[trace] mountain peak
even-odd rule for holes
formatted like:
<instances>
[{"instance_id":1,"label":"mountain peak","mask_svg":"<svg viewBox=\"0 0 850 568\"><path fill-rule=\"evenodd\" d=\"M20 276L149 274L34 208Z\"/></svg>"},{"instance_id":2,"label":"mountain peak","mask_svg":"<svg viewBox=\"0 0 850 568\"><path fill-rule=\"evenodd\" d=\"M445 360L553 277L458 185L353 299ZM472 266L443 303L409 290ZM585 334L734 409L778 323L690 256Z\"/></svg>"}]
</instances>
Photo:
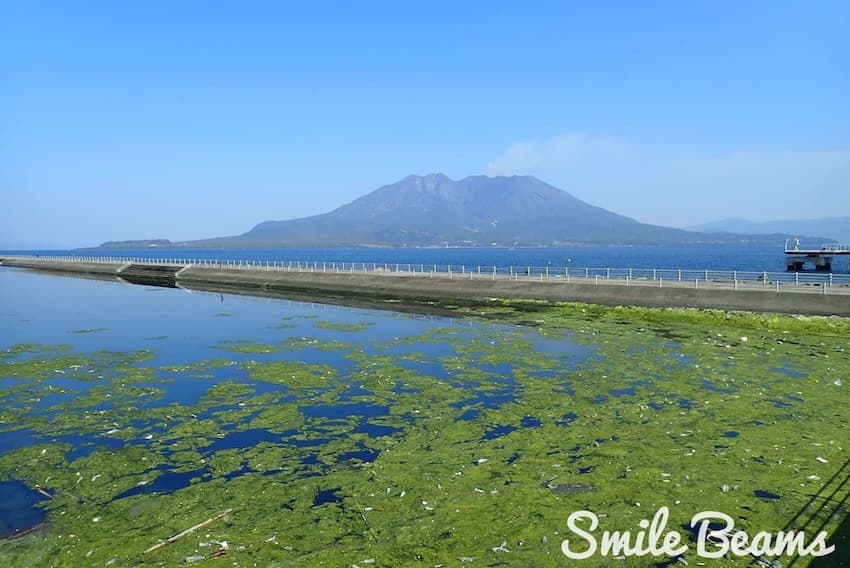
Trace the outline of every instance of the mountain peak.
<instances>
[{"instance_id":1,"label":"mountain peak","mask_svg":"<svg viewBox=\"0 0 850 568\"><path fill-rule=\"evenodd\" d=\"M612 242L661 242L688 238L678 230L649 226L583 202L568 193L531 176L495 176L477 175L455 180L440 172L423 175L411 175L397 182L383 186L324 215L288 221L262 223L241 237L255 241L272 242L278 245L314 244L384 244L433 245L446 243L492 245Z\"/></svg>"},{"instance_id":2,"label":"mountain peak","mask_svg":"<svg viewBox=\"0 0 850 568\"><path fill-rule=\"evenodd\" d=\"M510 180L526 180L537 183L546 184L534 176L528 175L492 176L481 174L468 176L459 180L454 180L445 174L440 172L434 172L423 175L414 174L407 177L392 185L407 182L419 182L423 184L446 183L452 183L461 184L472 181L501 181L506 182Z\"/></svg>"},{"instance_id":3,"label":"mountain peak","mask_svg":"<svg viewBox=\"0 0 850 568\"><path fill-rule=\"evenodd\" d=\"M438 172L422 175L412 174L396 183L408 182L410 181L414 182L453 181L446 175L442 173Z\"/></svg>"}]
</instances>

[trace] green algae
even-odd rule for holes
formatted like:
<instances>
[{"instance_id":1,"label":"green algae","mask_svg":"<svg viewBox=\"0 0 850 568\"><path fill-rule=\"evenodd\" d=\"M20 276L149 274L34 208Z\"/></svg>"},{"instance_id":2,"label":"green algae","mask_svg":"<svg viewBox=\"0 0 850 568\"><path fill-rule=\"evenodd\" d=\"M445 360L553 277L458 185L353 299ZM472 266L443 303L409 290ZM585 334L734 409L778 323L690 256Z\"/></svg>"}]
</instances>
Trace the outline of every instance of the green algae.
<instances>
[{"instance_id":1,"label":"green algae","mask_svg":"<svg viewBox=\"0 0 850 568\"><path fill-rule=\"evenodd\" d=\"M212 371L236 365L238 362L222 358L216 359L208 359L190 362L178 365L166 365L159 368L162 372L178 374L183 377L200 378L207 379L216 376Z\"/></svg>"},{"instance_id":2,"label":"green algae","mask_svg":"<svg viewBox=\"0 0 850 568\"><path fill-rule=\"evenodd\" d=\"M314 327L321 329L344 332L354 332L363 331L373 326L375 323L367 322L363 322L355 324L344 323L322 320L314 322Z\"/></svg>"},{"instance_id":3,"label":"green algae","mask_svg":"<svg viewBox=\"0 0 850 568\"><path fill-rule=\"evenodd\" d=\"M531 319L535 314L547 317L550 325L563 326L570 320L617 322L629 324L637 321L665 325L689 324L709 327L713 326L805 334L810 333L836 335L850 333L850 319L839 317L805 316L728 311L711 309L683 308L647 308L635 306L608 306L570 302L551 302L531 300L513 300L492 298L484 307L459 308L459 312L469 315L495 317L504 320L546 324L546 319Z\"/></svg>"},{"instance_id":4,"label":"green algae","mask_svg":"<svg viewBox=\"0 0 850 568\"><path fill-rule=\"evenodd\" d=\"M368 352L349 344L327 342L354 366L343 375L335 367L296 360L298 349L324 347L326 342L304 338L279 345L293 360L193 362L163 369L142 367L149 355L84 354L38 346L12 347L0 373L44 384L60 369L96 384L77 400L53 405L62 415L47 420L18 405L6 422L53 436L71 432L124 441L123 448L102 447L69 461L73 445L48 440L0 455L0 478L20 479L51 492L47 530L0 546L0 556L15 565L94 565L179 564L187 557L211 552L202 543L228 541L228 560L238 564L321 566L353 565L375 558L375 565L463 565L567 566L559 548L570 512L584 508L605 515L600 529L631 530L663 504L671 508L671 527L686 524L694 513L708 509L727 512L749 532L781 530L796 515L834 529L847 508L825 509L831 479L848 459L847 387L840 384L847 367L845 322L699 314L534 306L534 310L498 305L500 319L532 325L533 330L500 326L431 328L421 336L401 337L384 345L391 353ZM162 397L160 371L189 375L231 366L249 378L214 380L195 404L152 407L143 400ZM388 409L368 422L394 431L374 438L358 431L359 416L307 415L305 408L350 404L379 405ZM209 472L173 492L115 498L131 489L156 483L165 467L177 473ZM235 511L202 532L145 555L144 549L230 507ZM270 432L262 442L210 451L233 432ZM536 352L538 338L586 347L588 354ZM594 490L577 494L552 492L556 485L585 484ZM0 385L3 408L23 392ZM773 502L757 498L760 489L782 496ZM429 355L429 346L450 347L449 354ZM623 566L650 566L648 559L630 559ZM605 566L609 560L596 558L583 565ZM840 503L848 489L839 489L832 502ZM801 378L774 369L800 370ZM264 393L257 383L281 388ZM730 559L716 565L747 565Z\"/></svg>"},{"instance_id":5,"label":"green algae","mask_svg":"<svg viewBox=\"0 0 850 568\"><path fill-rule=\"evenodd\" d=\"M282 323L272 326L266 326L266 329L283 330L297 329L299 325L292 323Z\"/></svg>"},{"instance_id":6,"label":"green algae","mask_svg":"<svg viewBox=\"0 0 850 568\"><path fill-rule=\"evenodd\" d=\"M320 340L315 338L305 337L298 337L296 338L290 338L282 344L282 349L288 351L298 351L303 349L310 348L325 351L337 351L348 350L354 347L350 344L336 339Z\"/></svg>"},{"instance_id":7,"label":"green algae","mask_svg":"<svg viewBox=\"0 0 850 568\"><path fill-rule=\"evenodd\" d=\"M292 389L314 388L327 386L332 381L336 379L336 370L328 365L306 364L296 361L277 361L265 363L251 361L244 365L250 377L256 380L284 385Z\"/></svg>"},{"instance_id":8,"label":"green algae","mask_svg":"<svg viewBox=\"0 0 850 568\"><path fill-rule=\"evenodd\" d=\"M219 346L219 348L238 353L252 353L256 354L269 353L275 353L282 350L281 346L262 344L246 340L239 341L230 341L222 342Z\"/></svg>"},{"instance_id":9,"label":"green algae","mask_svg":"<svg viewBox=\"0 0 850 568\"><path fill-rule=\"evenodd\" d=\"M66 353L72 350L72 346L65 344L58 345L38 344L29 343L25 344L17 344L0 351L0 358L5 359L13 358L25 353L40 353L44 354L53 353Z\"/></svg>"},{"instance_id":10,"label":"green algae","mask_svg":"<svg viewBox=\"0 0 850 568\"><path fill-rule=\"evenodd\" d=\"M296 351L308 348L313 348L326 351L351 349L351 345L335 339L325 341L314 338L304 337L291 337L277 344L270 344L258 343L247 339L224 341L216 347L236 353L251 354L269 354L278 353L286 351Z\"/></svg>"}]
</instances>

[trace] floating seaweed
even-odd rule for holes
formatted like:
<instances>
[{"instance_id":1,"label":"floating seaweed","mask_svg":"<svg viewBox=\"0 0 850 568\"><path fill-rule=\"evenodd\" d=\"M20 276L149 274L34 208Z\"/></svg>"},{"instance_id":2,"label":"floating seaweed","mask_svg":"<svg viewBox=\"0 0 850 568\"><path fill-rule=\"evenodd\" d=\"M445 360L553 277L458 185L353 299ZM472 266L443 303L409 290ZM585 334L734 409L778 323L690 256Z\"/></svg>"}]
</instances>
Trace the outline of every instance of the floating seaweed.
<instances>
[{"instance_id":1,"label":"floating seaweed","mask_svg":"<svg viewBox=\"0 0 850 568\"><path fill-rule=\"evenodd\" d=\"M571 511L585 508L600 513L600 530L633 530L662 504L671 507L671 526L685 525L694 513L708 509L730 512L746 531L781 531L791 521L834 529L847 512L821 507L827 494L839 503L848 493L836 484L848 459L848 393L836 385L846 371L847 321L675 310L622 309L494 302L492 307L469 310L470 319L414 322L368 313L368 325L311 318L308 312L282 320L297 326L289 339L258 323L255 339L229 338L192 359L163 361L153 351L89 352L70 346L10 344L0 358L0 434L20 434L26 443L1 450L0 479L17 479L52 496L37 504L50 521L37 533L0 544L0 557L5 565L122 565L198 562L223 555L239 564L345 565L480 564L563 566L560 546ZM215 521L155 549L157 536L180 535L203 519ZM807 372L801 378L773 372L777 362ZM345 339L311 337L315 329L347 335Z\"/></svg>"}]
</instances>

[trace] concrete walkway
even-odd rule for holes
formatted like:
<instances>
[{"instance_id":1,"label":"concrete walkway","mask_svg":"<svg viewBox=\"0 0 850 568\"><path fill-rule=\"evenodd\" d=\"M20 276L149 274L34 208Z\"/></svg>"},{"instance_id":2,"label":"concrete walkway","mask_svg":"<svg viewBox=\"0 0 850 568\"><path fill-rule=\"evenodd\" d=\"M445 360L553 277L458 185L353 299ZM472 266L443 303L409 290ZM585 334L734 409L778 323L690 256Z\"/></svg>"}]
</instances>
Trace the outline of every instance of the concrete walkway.
<instances>
[{"instance_id":1,"label":"concrete walkway","mask_svg":"<svg viewBox=\"0 0 850 568\"><path fill-rule=\"evenodd\" d=\"M349 271L266 269L260 267L228 268L187 265L171 271L174 285L185 288L238 290L249 294L255 291L289 292L317 297L407 301L421 303L436 301L447 303L477 304L495 298L573 301L607 305L627 305L653 307L707 308L812 315L831 315L850 316L850 286L795 286L750 282L711 282L639 279L573 278L514 275L423 273L383 270ZM58 260L8 258L0 260L4 266L102 276L116 278L129 268L126 263L64 261ZM133 265L134 278L147 267L154 274L163 274L163 267L152 262L143 266Z\"/></svg>"}]
</instances>

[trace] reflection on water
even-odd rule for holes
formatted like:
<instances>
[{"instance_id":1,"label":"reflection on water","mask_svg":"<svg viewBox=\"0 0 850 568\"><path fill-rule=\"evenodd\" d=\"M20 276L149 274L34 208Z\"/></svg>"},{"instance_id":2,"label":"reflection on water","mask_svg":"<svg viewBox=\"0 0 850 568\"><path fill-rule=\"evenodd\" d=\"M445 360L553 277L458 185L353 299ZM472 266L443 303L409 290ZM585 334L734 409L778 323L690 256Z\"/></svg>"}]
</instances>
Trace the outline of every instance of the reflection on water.
<instances>
[{"instance_id":1,"label":"reflection on water","mask_svg":"<svg viewBox=\"0 0 850 568\"><path fill-rule=\"evenodd\" d=\"M222 451L255 447L265 443L296 448L320 447L348 435L356 438L332 462L374 461L380 452L355 437L393 437L403 432L400 427L374 421L392 414L391 406L371 402L372 391L358 379L358 359L351 353L390 358L401 368L446 381L464 394L450 405L465 411L458 420L473 420L484 409L495 409L516 399L514 372L511 362L483 362L470 370L467 356L459 369L457 346L477 341L483 332L489 339L474 347L484 352L496 352L502 331L514 340L522 337L535 352L551 354L563 369L537 369L537 375L554 381L593 352L588 347L505 326L481 324L458 319L365 310L302 302L143 287L4 269L0 273L0 288L5 308L0 319L7 345L22 344L66 345L68 353L98 356L102 352L149 353L143 367L159 369L155 376L145 376L133 404L150 412L203 403L214 384L245 388L243 396L210 405L188 419L200 424L230 411L240 398L268 395L279 405L294 403L310 430L290 429L282 432L250 427L259 410L198 436L196 446L202 463ZM169 422L139 418L126 423L105 423L100 434L86 434L67 429L0 431L0 453L42 442L67 445L66 461L86 460L99 451L114 451L130 445L149 446L168 432ZM34 399L26 388L5 398L29 409L27 415L51 417L56 408L77 408L86 412L112 412L128 398L101 386L113 369L75 364L68 369L53 369L54 377L41 383L41 394ZM253 380L245 365L278 361L330 365L347 387L338 393L334 384L312 388L308 398L281 383ZM166 462L142 471L144 479L113 499L173 491L210 478L209 467L178 471ZM542 421L526 416L518 426L500 424L484 433L482 439L495 439L520 428L537 427ZM397 395L416 395L420 388L388 376ZM25 385L25 379L0 376L3 388ZM228 474L230 478L255 471L244 465ZM304 463L320 464L320 456L315 454L303 456ZM26 360L26 352L7 356L7 360ZM164 449L165 459L180 450ZM195 369L197 361L214 362ZM420 336L427 341L409 341Z\"/></svg>"},{"instance_id":2,"label":"reflection on water","mask_svg":"<svg viewBox=\"0 0 850 568\"><path fill-rule=\"evenodd\" d=\"M45 513L35 505L47 498L39 494L22 483L13 481L0 481L0 539L31 529L45 520Z\"/></svg>"}]
</instances>

